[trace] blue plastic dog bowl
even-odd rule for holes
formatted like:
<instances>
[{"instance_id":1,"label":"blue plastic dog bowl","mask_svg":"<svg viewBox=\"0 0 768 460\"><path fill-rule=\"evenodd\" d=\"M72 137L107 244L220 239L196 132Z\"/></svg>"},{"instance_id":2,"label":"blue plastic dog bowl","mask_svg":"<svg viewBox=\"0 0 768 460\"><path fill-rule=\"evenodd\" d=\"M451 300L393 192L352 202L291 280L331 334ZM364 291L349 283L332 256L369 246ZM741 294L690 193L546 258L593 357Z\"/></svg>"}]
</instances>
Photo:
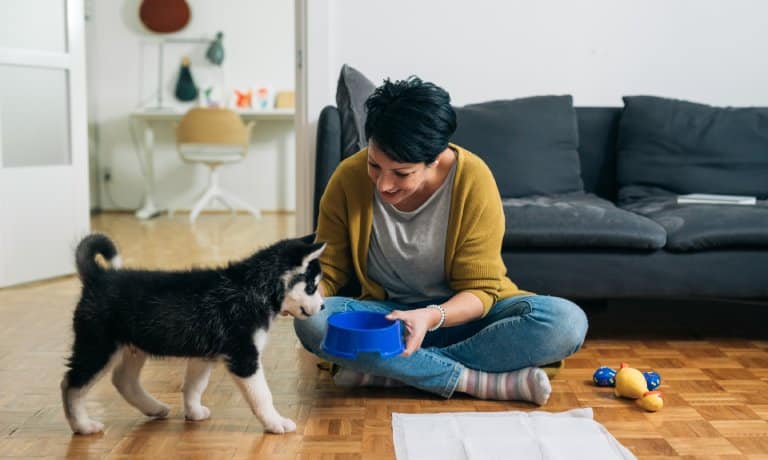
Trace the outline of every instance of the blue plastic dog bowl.
<instances>
[{"instance_id":1,"label":"blue plastic dog bowl","mask_svg":"<svg viewBox=\"0 0 768 460\"><path fill-rule=\"evenodd\" d=\"M355 359L358 353L364 353L368 352L377 353L383 358L390 358L401 354L404 350L400 321L393 321L386 318L384 314L372 312L349 311L334 314L329 317L327 331L321 347L324 352L332 355L349 359Z\"/></svg>"}]
</instances>

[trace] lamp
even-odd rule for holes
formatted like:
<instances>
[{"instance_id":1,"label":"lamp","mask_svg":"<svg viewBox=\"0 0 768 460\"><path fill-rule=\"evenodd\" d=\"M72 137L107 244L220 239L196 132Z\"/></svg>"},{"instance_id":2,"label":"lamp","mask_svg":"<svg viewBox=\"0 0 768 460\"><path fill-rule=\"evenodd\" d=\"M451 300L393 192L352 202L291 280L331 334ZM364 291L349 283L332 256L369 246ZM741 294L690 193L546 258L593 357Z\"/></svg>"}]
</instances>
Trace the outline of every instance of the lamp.
<instances>
[{"instance_id":1,"label":"lamp","mask_svg":"<svg viewBox=\"0 0 768 460\"><path fill-rule=\"evenodd\" d=\"M209 45L206 51L206 57L209 62L220 67L224 60L223 33L219 30L213 40L202 38L171 38L163 39L158 42L158 64L157 87L157 105L153 109L163 109L163 90L164 48L166 44L207 44Z\"/></svg>"}]
</instances>

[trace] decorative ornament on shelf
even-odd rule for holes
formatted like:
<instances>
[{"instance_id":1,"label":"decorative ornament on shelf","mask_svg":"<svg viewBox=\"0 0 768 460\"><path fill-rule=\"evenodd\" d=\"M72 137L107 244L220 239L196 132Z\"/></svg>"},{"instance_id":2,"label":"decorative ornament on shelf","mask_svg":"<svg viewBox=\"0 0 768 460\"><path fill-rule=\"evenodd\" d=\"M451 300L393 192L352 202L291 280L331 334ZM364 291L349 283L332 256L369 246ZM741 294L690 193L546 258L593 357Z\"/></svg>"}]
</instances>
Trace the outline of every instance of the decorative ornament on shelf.
<instances>
[{"instance_id":1,"label":"decorative ornament on shelf","mask_svg":"<svg viewBox=\"0 0 768 460\"><path fill-rule=\"evenodd\" d=\"M208 48L206 52L206 58L212 63L216 65L221 66L223 62L224 58L223 37L223 33L220 31L216 33L215 39L211 43Z\"/></svg>"},{"instance_id":2,"label":"decorative ornament on shelf","mask_svg":"<svg viewBox=\"0 0 768 460\"><path fill-rule=\"evenodd\" d=\"M203 97L201 101L201 105L205 107L209 107L214 108L223 106L223 96L220 87L214 84L209 84L204 86L203 93Z\"/></svg>"},{"instance_id":3,"label":"decorative ornament on shelf","mask_svg":"<svg viewBox=\"0 0 768 460\"><path fill-rule=\"evenodd\" d=\"M275 108L280 109L295 108L295 93L292 91L280 91L276 93L275 102Z\"/></svg>"},{"instance_id":4,"label":"decorative ornament on shelf","mask_svg":"<svg viewBox=\"0 0 768 460\"><path fill-rule=\"evenodd\" d=\"M237 90L234 90L235 96L235 108L246 109L252 107L252 94L253 94L252 90L243 91Z\"/></svg>"},{"instance_id":5,"label":"decorative ornament on shelf","mask_svg":"<svg viewBox=\"0 0 768 460\"><path fill-rule=\"evenodd\" d=\"M191 15L189 6L185 0L142 0L139 10L139 16L142 23L150 30L157 33L171 33L176 32L184 28L188 23Z\"/></svg>"},{"instance_id":6,"label":"decorative ornament on shelf","mask_svg":"<svg viewBox=\"0 0 768 460\"><path fill-rule=\"evenodd\" d=\"M215 65L219 72L223 72L221 65L224 56L223 41L223 34L219 31L214 39L202 37L198 38L190 37L175 37L163 38L157 41L158 51L157 78L157 88L156 105L148 109L161 110L171 108L164 104L164 88L166 84L164 77L165 48L171 45L182 44L207 44L206 60ZM181 79L192 82L191 73L189 66L189 59L185 58L187 63L185 71L183 63L176 89L176 96L180 101L193 101L197 96L198 90L195 86L194 92L195 96L190 99L186 99L193 93ZM200 102L210 106L223 105L225 97L225 93L221 91L224 85L221 77L217 81L204 84L202 88L207 89L212 86L214 87L208 95L212 98ZM182 90L182 96L179 96L180 86L186 87Z\"/></svg>"},{"instance_id":7,"label":"decorative ornament on shelf","mask_svg":"<svg viewBox=\"0 0 768 460\"><path fill-rule=\"evenodd\" d=\"M272 88L268 85L257 85L255 88L255 93L254 108L258 110L268 110L274 108L274 92Z\"/></svg>"},{"instance_id":8,"label":"decorative ornament on shelf","mask_svg":"<svg viewBox=\"0 0 768 460\"><path fill-rule=\"evenodd\" d=\"M190 66L190 60L187 56L183 57L178 80L176 86L175 95L178 100L186 102L193 101L198 97L198 89L193 80L189 66Z\"/></svg>"}]
</instances>

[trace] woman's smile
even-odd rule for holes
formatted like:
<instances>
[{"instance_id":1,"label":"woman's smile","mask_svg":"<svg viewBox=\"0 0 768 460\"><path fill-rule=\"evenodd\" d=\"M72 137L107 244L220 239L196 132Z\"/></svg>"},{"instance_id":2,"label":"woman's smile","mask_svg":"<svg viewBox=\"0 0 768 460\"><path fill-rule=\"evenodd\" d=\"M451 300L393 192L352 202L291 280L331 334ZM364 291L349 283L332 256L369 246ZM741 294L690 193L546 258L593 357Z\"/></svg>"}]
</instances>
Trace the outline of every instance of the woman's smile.
<instances>
[{"instance_id":1,"label":"woman's smile","mask_svg":"<svg viewBox=\"0 0 768 460\"><path fill-rule=\"evenodd\" d=\"M381 192L382 196L389 198L396 196L399 192L399 190L396 190L392 191L387 191Z\"/></svg>"}]
</instances>

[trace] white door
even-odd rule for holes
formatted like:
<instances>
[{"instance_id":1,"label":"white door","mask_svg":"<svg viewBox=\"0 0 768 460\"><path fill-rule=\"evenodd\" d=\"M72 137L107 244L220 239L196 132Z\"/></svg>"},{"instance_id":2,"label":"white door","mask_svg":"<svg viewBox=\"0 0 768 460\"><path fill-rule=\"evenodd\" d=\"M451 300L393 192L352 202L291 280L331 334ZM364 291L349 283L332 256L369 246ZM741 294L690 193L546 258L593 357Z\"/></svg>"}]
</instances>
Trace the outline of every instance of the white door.
<instances>
[{"instance_id":1,"label":"white door","mask_svg":"<svg viewBox=\"0 0 768 460\"><path fill-rule=\"evenodd\" d=\"M73 250L79 240L89 229L88 165L84 41L84 13L82 0L0 0L0 287L72 273L74 269Z\"/></svg>"}]
</instances>

